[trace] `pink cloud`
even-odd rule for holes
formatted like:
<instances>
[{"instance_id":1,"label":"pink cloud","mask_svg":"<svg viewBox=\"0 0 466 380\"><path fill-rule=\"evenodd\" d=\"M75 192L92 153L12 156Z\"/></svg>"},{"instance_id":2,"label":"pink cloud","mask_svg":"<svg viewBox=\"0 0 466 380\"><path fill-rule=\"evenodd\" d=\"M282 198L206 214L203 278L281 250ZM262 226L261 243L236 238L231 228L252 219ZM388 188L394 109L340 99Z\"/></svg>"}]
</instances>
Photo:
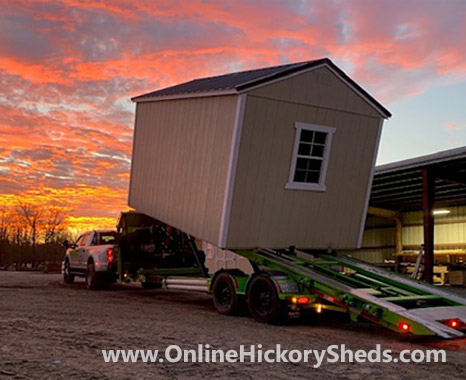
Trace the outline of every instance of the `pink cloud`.
<instances>
[{"instance_id":1,"label":"pink cloud","mask_svg":"<svg viewBox=\"0 0 466 380\"><path fill-rule=\"evenodd\" d=\"M450 131L455 131L462 130L466 129L466 126L459 123L451 122L447 123L445 123L443 127L444 127L445 130Z\"/></svg>"}]
</instances>

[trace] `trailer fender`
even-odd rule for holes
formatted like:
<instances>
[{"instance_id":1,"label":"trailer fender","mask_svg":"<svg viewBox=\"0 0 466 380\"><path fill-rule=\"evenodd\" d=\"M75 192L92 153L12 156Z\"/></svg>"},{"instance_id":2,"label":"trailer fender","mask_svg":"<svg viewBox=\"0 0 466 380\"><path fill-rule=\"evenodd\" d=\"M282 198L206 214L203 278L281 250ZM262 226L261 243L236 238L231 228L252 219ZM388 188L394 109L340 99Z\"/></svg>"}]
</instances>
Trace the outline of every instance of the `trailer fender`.
<instances>
[{"instance_id":1,"label":"trailer fender","mask_svg":"<svg viewBox=\"0 0 466 380\"><path fill-rule=\"evenodd\" d=\"M242 271L238 269L219 269L214 275L210 281L209 288L209 292L212 292L215 281L218 276L222 273L228 273L233 278L237 294L245 294L246 282L247 284L249 276Z\"/></svg>"},{"instance_id":2,"label":"trailer fender","mask_svg":"<svg viewBox=\"0 0 466 380\"><path fill-rule=\"evenodd\" d=\"M254 277L260 274L265 274L269 276L274 284L276 288L278 294L280 295L284 293L299 293L299 289L298 285L294 279L287 275L281 272L275 271L261 271L263 272L258 272L249 277L245 292L246 295L251 281Z\"/></svg>"}]
</instances>

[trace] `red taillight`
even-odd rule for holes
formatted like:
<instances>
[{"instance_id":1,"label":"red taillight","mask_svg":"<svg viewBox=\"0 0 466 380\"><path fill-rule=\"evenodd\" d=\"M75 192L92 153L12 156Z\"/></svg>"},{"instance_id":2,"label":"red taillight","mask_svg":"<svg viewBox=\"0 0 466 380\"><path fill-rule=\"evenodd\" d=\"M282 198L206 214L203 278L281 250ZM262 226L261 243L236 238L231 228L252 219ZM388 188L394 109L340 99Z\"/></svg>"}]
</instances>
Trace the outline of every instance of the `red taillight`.
<instances>
[{"instance_id":1,"label":"red taillight","mask_svg":"<svg viewBox=\"0 0 466 380\"><path fill-rule=\"evenodd\" d=\"M447 325L453 328L457 328L460 327L460 322L458 320L454 319L447 321Z\"/></svg>"},{"instance_id":2,"label":"red taillight","mask_svg":"<svg viewBox=\"0 0 466 380\"><path fill-rule=\"evenodd\" d=\"M400 322L399 327L401 331L405 332L409 332L411 328L411 326L406 322Z\"/></svg>"},{"instance_id":3,"label":"red taillight","mask_svg":"<svg viewBox=\"0 0 466 380\"><path fill-rule=\"evenodd\" d=\"M310 300L309 299L308 297L300 297L294 296L291 298L291 302L294 304L308 304Z\"/></svg>"},{"instance_id":4,"label":"red taillight","mask_svg":"<svg viewBox=\"0 0 466 380\"><path fill-rule=\"evenodd\" d=\"M307 297L299 297L297 301L298 301L298 304L308 304L309 302L309 298Z\"/></svg>"},{"instance_id":5,"label":"red taillight","mask_svg":"<svg viewBox=\"0 0 466 380\"><path fill-rule=\"evenodd\" d=\"M112 248L108 248L107 251L107 261L108 263L112 263L113 261L113 250Z\"/></svg>"}]
</instances>

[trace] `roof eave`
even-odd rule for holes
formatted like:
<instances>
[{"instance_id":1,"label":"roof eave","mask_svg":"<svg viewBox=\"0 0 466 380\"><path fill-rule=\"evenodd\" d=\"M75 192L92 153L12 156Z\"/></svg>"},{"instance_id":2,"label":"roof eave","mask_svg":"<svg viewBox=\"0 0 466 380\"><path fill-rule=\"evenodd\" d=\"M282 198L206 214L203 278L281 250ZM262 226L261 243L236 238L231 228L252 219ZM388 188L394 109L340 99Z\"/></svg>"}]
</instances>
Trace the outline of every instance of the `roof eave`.
<instances>
[{"instance_id":1,"label":"roof eave","mask_svg":"<svg viewBox=\"0 0 466 380\"><path fill-rule=\"evenodd\" d=\"M235 89L228 89L224 90L201 92L197 92L178 94L169 95L147 96L139 96L131 98L131 102L132 101L136 103L149 102L170 100L187 99L192 98L196 98L218 96L235 95L239 95L239 92Z\"/></svg>"},{"instance_id":2,"label":"roof eave","mask_svg":"<svg viewBox=\"0 0 466 380\"><path fill-rule=\"evenodd\" d=\"M380 175L407 170L416 170L428 166L446 163L457 160L466 158L466 147L460 147L434 153L422 156L380 165L375 170L375 174Z\"/></svg>"}]
</instances>

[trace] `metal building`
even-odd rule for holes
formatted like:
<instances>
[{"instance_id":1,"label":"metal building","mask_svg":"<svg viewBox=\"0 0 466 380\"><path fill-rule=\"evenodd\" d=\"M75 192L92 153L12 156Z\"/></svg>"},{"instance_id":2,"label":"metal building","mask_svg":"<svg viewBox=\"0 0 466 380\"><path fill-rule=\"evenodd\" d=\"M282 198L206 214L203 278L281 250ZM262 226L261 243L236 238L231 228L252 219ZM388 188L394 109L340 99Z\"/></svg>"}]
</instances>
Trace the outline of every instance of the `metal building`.
<instances>
[{"instance_id":1,"label":"metal building","mask_svg":"<svg viewBox=\"0 0 466 380\"><path fill-rule=\"evenodd\" d=\"M381 263L387 260L402 261L413 261L424 243L427 274L429 281L433 275L432 264L440 264L451 269L457 267L466 262L466 146L420 157L379 166L376 169L371 192L369 212L364 234L362 250L350 253L354 256L370 262Z\"/></svg>"},{"instance_id":2,"label":"metal building","mask_svg":"<svg viewBox=\"0 0 466 380\"><path fill-rule=\"evenodd\" d=\"M325 249L356 248L361 241L375 161L383 120L391 114L328 59L322 59L195 80L133 98L137 105L129 198L130 206L218 247L226 248L285 247L292 245L303 248Z\"/></svg>"}]
</instances>

